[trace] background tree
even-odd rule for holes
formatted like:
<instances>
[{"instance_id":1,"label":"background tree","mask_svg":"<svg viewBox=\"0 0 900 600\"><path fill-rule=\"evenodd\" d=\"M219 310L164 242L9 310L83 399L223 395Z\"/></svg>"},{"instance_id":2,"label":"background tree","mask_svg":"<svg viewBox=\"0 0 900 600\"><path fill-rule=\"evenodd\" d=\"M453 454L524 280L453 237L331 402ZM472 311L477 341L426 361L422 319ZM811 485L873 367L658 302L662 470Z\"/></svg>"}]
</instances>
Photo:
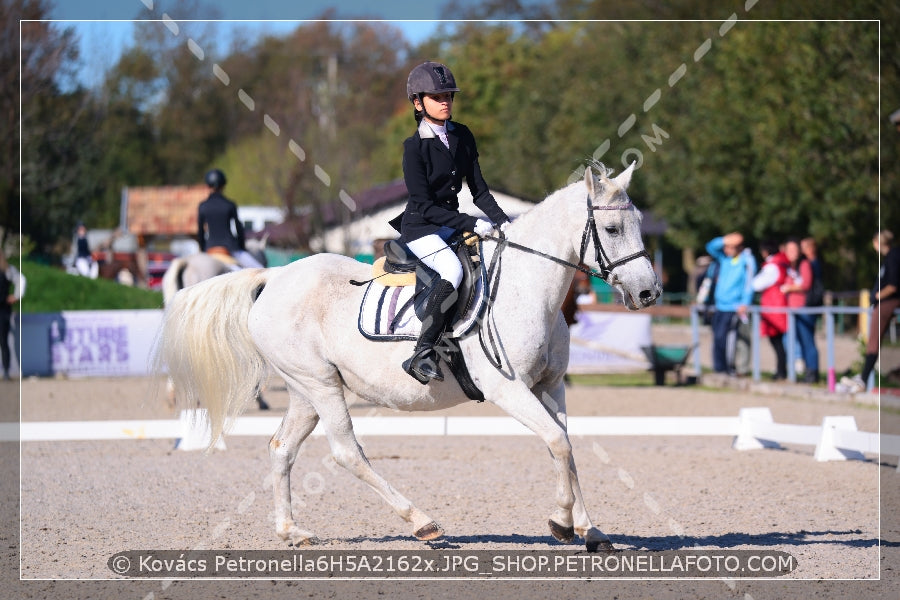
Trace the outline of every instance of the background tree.
<instances>
[{"instance_id":1,"label":"background tree","mask_svg":"<svg viewBox=\"0 0 900 600\"><path fill-rule=\"evenodd\" d=\"M400 177L401 143L415 130L404 86L410 67L426 59L442 60L452 67L462 86L455 115L477 133L483 169L491 187L535 200L564 185L583 161L595 158L618 170L627 159L640 158L642 171L631 191L638 203L669 223L666 243L696 253L710 237L728 229L742 229L752 238L811 234L819 239L829 266L829 288L870 286L876 258L867 241L879 226L898 228L900 139L886 118L900 104L878 107L878 82L885 98L900 98L898 8L866 1L758 3L748 12L743 1L633 2L626 7L590 0L559 0L540 4L498 0L476 6L468 16L488 21L449 23L414 49L405 44L399 31L383 23L321 21L304 23L289 35L238 39L226 49L213 25L183 22L177 37L162 23L140 23L134 43L108 72L102 89L87 91L60 85L60 69L27 69L40 100L28 103L28 161L22 172L36 206L29 218L48 249L79 213L103 223L114 222L122 186L197 182L213 164L228 170L231 190L242 203L280 203L292 215L311 214L314 231L331 214L350 216L338 192L352 193ZM165 9L175 18L204 13L198 3ZM40 34L65 47L64 30L49 28ZM207 51L202 61L186 44L188 36ZM230 76L226 85L211 73L213 61ZM236 97L239 88L255 100L252 112ZM521 22L491 21L548 16L556 20ZM38 55L65 57L42 42ZM732 12L739 17L723 35L719 32ZM814 19L879 19L883 21L820 22ZM702 57L694 53L709 38L709 50ZM684 62L684 76L667 85ZM791 17L809 22L770 22ZM699 15L710 21L682 21Z\"/></svg>"},{"instance_id":2,"label":"background tree","mask_svg":"<svg viewBox=\"0 0 900 600\"><path fill-rule=\"evenodd\" d=\"M63 90L60 83L73 81L72 71L78 56L76 41L71 30L57 28L46 20L48 9L44 1L3 2L4 27L17 26L21 18L21 71L15 66L21 90L21 132L17 127L18 106L9 112L10 91L4 86L5 126L11 134L3 139L21 140L21 165L17 153L11 154L8 142L4 141L3 179L4 207L0 212L6 220L3 232L18 231L17 205L21 194L21 220L23 229L44 252L49 251L57 240L71 235L76 220L82 216L89 199L96 194L96 187L90 176L90 164L97 159L98 150L93 143L88 125L91 108L90 97L80 88ZM9 165L21 176L21 188L15 183L9 184ZM20 38L18 34L4 38L3 61L8 60L6 42Z\"/></svg>"}]
</instances>

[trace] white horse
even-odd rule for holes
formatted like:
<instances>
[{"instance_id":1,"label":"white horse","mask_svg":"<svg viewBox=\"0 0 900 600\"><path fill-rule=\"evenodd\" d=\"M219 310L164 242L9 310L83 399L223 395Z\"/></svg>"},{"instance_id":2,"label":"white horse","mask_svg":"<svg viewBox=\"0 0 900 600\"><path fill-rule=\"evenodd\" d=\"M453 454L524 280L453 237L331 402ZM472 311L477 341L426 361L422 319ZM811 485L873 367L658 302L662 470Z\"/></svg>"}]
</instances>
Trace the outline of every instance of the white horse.
<instances>
[{"instance_id":1,"label":"white horse","mask_svg":"<svg viewBox=\"0 0 900 600\"><path fill-rule=\"evenodd\" d=\"M227 257L219 257L204 252L200 252L184 257L178 257L173 260L164 274L162 281L162 288L164 303L166 306L179 290L216 276L231 272L238 268L236 261ZM246 240L245 244L248 252L262 264L266 265L265 249L267 241L267 236L260 239L251 238Z\"/></svg>"},{"instance_id":2,"label":"white horse","mask_svg":"<svg viewBox=\"0 0 900 600\"><path fill-rule=\"evenodd\" d=\"M166 310L159 358L168 369L184 399L208 407L214 441L253 396L269 363L284 378L290 395L288 412L268 444L275 490L276 535L294 545L316 543L316 535L299 527L292 513L290 473L301 444L321 421L335 460L371 487L408 523L419 540L433 540L444 534L441 527L396 490L372 468L357 441L344 396L345 387L366 401L404 411L439 410L468 401L453 376L424 386L402 371L401 363L413 351L413 342L372 342L358 333L357 318L364 289L347 282L367 278L370 266L340 255L319 254L279 268L243 271L212 279L181 291ZM568 331L560 308L575 271L560 260L602 270L608 282L619 290L630 310L650 306L662 291L641 239L641 216L626 194L634 164L614 179L588 168L584 179L559 190L512 223L505 232L509 242L537 250L543 257L513 246L502 250L502 269L488 320L498 337L502 368L493 367L474 334L458 342L472 378L485 397L536 433L549 447L556 472L556 508L548 520L553 537L566 543L581 535L589 551L613 551L610 539L591 522L584 503L567 434L564 377L568 361ZM500 243L495 239L483 242L487 262ZM593 243L595 256L584 256Z\"/></svg>"}]
</instances>

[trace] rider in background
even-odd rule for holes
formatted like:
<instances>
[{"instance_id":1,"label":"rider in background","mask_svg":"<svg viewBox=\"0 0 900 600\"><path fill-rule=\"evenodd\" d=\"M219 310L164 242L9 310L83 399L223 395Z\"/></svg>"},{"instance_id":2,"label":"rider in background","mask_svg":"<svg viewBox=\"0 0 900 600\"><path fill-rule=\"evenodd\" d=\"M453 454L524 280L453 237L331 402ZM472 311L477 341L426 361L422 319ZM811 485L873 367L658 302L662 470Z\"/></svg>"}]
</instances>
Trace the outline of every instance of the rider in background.
<instances>
[{"instance_id":1,"label":"rider in background","mask_svg":"<svg viewBox=\"0 0 900 600\"><path fill-rule=\"evenodd\" d=\"M401 233L400 240L427 266L437 272L440 279L433 286L425 306L426 317L413 355L403 363L403 369L423 384L431 380L443 380L434 348L444 330L455 302L444 302L455 294L463 276L462 267L455 253L445 242L456 232L473 231L481 237L490 234L494 227L504 226L510 220L494 199L481 173L474 136L468 128L450 120L455 92L460 91L451 70L443 64L429 61L414 67L407 78L407 97L414 105L414 115L418 125L416 133L404 141L403 170L409 197L404 213L392 220L391 225ZM464 177L471 192L475 205L487 215L490 221L459 212L458 194Z\"/></svg>"},{"instance_id":2,"label":"rider in background","mask_svg":"<svg viewBox=\"0 0 900 600\"><path fill-rule=\"evenodd\" d=\"M237 215L237 205L221 193L226 183L225 173L218 169L213 169L206 173L205 181L210 190L209 197L198 206L198 240L201 251L207 251L212 248L224 247L242 268L263 268L262 264L246 251L244 229Z\"/></svg>"}]
</instances>

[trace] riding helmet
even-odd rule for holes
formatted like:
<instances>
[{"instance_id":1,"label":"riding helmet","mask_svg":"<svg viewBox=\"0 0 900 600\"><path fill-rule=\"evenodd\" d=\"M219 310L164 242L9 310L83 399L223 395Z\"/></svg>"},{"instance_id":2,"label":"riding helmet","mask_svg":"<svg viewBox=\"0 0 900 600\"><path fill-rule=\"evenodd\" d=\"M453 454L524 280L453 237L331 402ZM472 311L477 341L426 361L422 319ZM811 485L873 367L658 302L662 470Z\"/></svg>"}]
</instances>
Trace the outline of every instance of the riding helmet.
<instances>
[{"instance_id":1,"label":"riding helmet","mask_svg":"<svg viewBox=\"0 0 900 600\"><path fill-rule=\"evenodd\" d=\"M407 86L407 96L411 102L422 94L434 94L446 92L459 92L454 76L448 67L440 63L428 61L413 68L408 77Z\"/></svg>"},{"instance_id":2,"label":"riding helmet","mask_svg":"<svg viewBox=\"0 0 900 600\"><path fill-rule=\"evenodd\" d=\"M205 181L206 185L214 189L222 189L226 184L226 178L224 173L218 169L212 169L205 174Z\"/></svg>"}]
</instances>

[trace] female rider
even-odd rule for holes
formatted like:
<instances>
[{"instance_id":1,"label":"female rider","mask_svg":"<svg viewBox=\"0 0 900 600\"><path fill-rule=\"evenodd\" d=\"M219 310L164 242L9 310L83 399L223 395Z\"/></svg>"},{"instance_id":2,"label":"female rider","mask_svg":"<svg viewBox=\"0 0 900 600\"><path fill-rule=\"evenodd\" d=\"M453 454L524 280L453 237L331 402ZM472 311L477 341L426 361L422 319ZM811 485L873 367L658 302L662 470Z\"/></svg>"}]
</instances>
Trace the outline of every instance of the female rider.
<instances>
[{"instance_id":1,"label":"female rider","mask_svg":"<svg viewBox=\"0 0 900 600\"><path fill-rule=\"evenodd\" d=\"M414 113L418 126L416 132L404 142L403 171L409 197L404 213L390 222L401 233L400 240L427 266L437 272L439 279L432 288L426 303L422 329L413 355L402 364L405 371L425 385L430 379L443 380L434 348L444 330L455 303L451 300L463 277L462 267L455 253L445 242L456 232L473 231L480 236L488 235L494 227L506 226L510 219L495 201L481 173L474 136L468 128L450 120L454 94L459 91L452 73L445 65L429 61L414 67L407 78L407 96L414 106ZM459 212L458 194L464 177L471 192L475 205L485 213L490 221Z\"/></svg>"}]
</instances>

